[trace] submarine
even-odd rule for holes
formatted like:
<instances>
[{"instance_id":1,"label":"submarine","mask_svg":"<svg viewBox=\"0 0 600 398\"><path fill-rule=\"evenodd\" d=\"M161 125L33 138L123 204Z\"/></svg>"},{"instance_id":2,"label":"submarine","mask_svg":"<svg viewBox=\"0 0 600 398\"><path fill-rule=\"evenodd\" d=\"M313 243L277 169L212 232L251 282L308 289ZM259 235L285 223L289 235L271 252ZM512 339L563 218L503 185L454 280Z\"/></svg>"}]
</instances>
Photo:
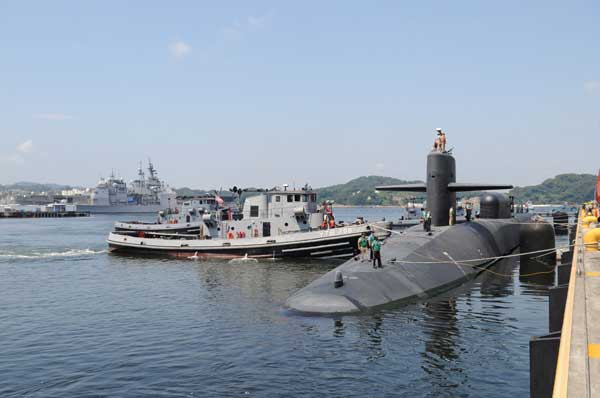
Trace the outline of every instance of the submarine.
<instances>
[{"instance_id":1,"label":"submarine","mask_svg":"<svg viewBox=\"0 0 600 398\"><path fill-rule=\"evenodd\" d=\"M456 163L452 153L434 151L427 155L426 183L420 184L381 186L375 189L382 191L426 192L427 206L431 212L432 228L426 232L421 224L393 234L385 240L381 250L382 268L374 269L368 261L362 261L355 257L342 264L293 294L286 301L284 307L297 313L330 315L359 312L391 303L408 302L427 298L451 289L473 278L498 261L498 257L508 255L517 250L524 235L529 239L541 228L537 224L534 231L528 228L529 215L517 219L512 216L512 202L506 195L499 193L484 193L481 198L479 218L470 222L450 223L450 207L456 208L456 192L510 189L513 185L456 183ZM540 247L553 248L553 240ZM549 223L546 227L553 228Z\"/></svg>"}]
</instances>

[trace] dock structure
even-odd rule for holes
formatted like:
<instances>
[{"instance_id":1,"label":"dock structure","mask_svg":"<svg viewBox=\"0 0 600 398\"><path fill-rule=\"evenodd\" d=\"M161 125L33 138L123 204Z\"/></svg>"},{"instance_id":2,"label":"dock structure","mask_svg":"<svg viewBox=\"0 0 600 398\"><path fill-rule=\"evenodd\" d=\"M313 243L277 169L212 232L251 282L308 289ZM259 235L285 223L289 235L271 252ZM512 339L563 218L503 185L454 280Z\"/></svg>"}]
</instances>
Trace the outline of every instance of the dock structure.
<instances>
[{"instance_id":1,"label":"dock structure","mask_svg":"<svg viewBox=\"0 0 600 398\"><path fill-rule=\"evenodd\" d=\"M65 212L43 211L34 211L36 212L28 211L17 211L8 213L0 212L0 219L5 218L9 219L20 218L62 218L81 217L85 217L90 216L90 212L70 211Z\"/></svg>"},{"instance_id":2,"label":"dock structure","mask_svg":"<svg viewBox=\"0 0 600 398\"><path fill-rule=\"evenodd\" d=\"M574 397L600 397L600 254L597 238L590 243L584 243L584 238L588 234L585 241L589 242L590 233L599 233L596 222L587 221L582 211L578 220L576 233L572 242L572 263L569 274L561 326L560 331L560 341L552 394L553 398ZM549 311L552 319L552 304Z\"/></svg>"}]
</instances>

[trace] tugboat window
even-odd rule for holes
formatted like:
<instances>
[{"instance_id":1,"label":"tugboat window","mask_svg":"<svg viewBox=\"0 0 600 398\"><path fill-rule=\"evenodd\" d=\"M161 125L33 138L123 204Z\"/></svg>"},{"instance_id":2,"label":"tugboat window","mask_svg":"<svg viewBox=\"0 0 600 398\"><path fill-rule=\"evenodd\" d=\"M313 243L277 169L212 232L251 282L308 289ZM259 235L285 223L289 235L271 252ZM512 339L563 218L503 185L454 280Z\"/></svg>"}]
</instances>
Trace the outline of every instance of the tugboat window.
<instances>
[{"instance_id":1,"label":"tugboat window","mask_svg":"<svg viewBox=\"0 0 600 398\"><path fill-rule=\"evenodd\" d=\"M307 196L308 195L304 194L302 196L302 202L307 202Z\"/></svg>"},{"instance_id":2,"label":"tugboat window","mask_svg":"<svg viewBox=\"0 0 600 398\"><path fill-rule=\"evenodd\" d=\"M311 194L310 197L310 202L316 202L316 194Z\"/></svg>"},{"instance_id":3,"label":"tugboat window","mask_svg":"<svg viewBox=\"0 0 600 398\"><path fill-rule=\"evenodd\" d=\"M250 217L258 217L259 215L259 206L250 206Z\"/></svg>"},{"instance_id":4,"label":"tugboat window","mask_svg":"<svg viewBox=\"0 0 600 398\"><path fill-rule=\"evenodd\" d=\"M278 195L276 196L275 197L276 202L281 202L281 197Z\"/></svg>"},{"instance_id":5,"label":"tugboat window","mask_svg":"<svg viewBox=\"0 0 600 398\"><path fill-rule=\"evenodd\" d=\"M294 201L299 202L300 202L300 199L301 195L297 194L295 195L294 196Z\"/></svg>"},{"instance_id":6,"label":"tugboat window","mask_svg":"<svg viewBox=\"0 0 600 398\"><path fill-rule=\"evenodd\" d=\"M287 195L287 202L293 202L293 195Z\"/></svg>"}]
</instances>

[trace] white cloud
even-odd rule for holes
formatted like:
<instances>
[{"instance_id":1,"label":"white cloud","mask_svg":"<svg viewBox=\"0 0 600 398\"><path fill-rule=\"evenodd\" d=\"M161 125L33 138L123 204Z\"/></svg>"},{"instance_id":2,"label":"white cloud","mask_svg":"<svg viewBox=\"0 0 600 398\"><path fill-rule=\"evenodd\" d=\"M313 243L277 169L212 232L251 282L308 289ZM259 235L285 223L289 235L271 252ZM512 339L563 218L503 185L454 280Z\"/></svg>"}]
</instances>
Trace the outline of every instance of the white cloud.
<instances>
[{"instance_id":1,"label":"white cloud","mask_svg":"<svg viewBox=\"0 0 600 398\"><path fill-rule=\"evenodd\" d=\"M189 44L182 41L176 41L178 42L171 43L169 47L171 53L174 57L178 58L182 58L186 56L191 52L192 48Z\"/></svg>"},{"instance_id":2,"label":"white cloud","mask_svg":"<svg viewBox=\"0 0 600 398\"><path fill-rule=\"evenodd\" d=\"M261 16L249 16L242 20L238 20L234 21L231 25L223 29L223 34L226 39L235 40L239 40L248 33L257 31L261 30L265 28L272 16L272 12Z\"/></svg>"},{"instance_id":3,"label":"white cloud","mask_svg":"<svg viewBox=\"0 0 600 398\"><path fill-rule=\"evenodd\" d=\"M600 80L592 80L584 82L584 89L586 93L591 94L595 94L600 93Z\"/></svg>"},{"instance_id":4,"label":"white cloud","mask_svg":"<svg viewBox=\"0 0 600 398\"><path fill-rule=\"evenodd\" d=\"M5 155L0 154L0 162L7 163L20 164L24 164L25 160L24 156L32 152L33 150L33 142L30 138L24 142L16 146L14 153Z\"/></svg>"},{"instance_id":5,"label":"white cloud","mask_svg":"<svg viewBox=\"0 0 600 398\"><path fill-rule=\"evenodd\" d=\"M270 15L266 15L262 16L250 16L246 18L247 27L250 29L256 30L264 28L267 21L270 17Z\"/></svg>"},{"instance_id":6,"label":"white cloud","mask_svg":"<svg viewBox=\"0 0 600 398\"><path fill-rule=\"evenodd\" d=\"M69 115L58 113L46 113L44 114L37 114L33 115L33 118L38 119L48 120L55 121L61 121L68 120L74 118L70 115Z\"/></svg>"},{"instance_id":7,"label":"white cloud","mask_svg":"<svg viewBox=\"0 0 600 398\"><path fill-rule=\"evenodd\" d=\"M29 153L33 150L33 141L30 139L20 144L16 147L17 152L24 154Z\"/></svg>"},{"instance_id":8,"label":"white cloud","mask_svg":"<svg viewBox=\"0 0 600 398\"><path fill-rule=\"evenodd\" d=\"M24 162L23 158L17 154L11 154L13 155L0 156L0 162L5 163L23 164Z\"/></svg>"}]
</instances>

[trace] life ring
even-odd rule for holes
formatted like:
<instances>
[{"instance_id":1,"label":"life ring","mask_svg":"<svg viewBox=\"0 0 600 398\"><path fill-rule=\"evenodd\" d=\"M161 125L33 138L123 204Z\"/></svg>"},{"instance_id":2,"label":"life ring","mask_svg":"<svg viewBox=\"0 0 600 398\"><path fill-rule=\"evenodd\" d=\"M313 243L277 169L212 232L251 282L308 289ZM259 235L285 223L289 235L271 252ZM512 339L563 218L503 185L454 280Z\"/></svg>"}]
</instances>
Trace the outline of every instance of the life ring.
<instances>
[{"instance_id":1,"label":"life ring","mask_svg":"<svg viewBox=\"0 0 600 398\"><path fill-rule=\"evenodd\" d=\"M143 238L145 237L145 232L143 231L139 231L138 233L138 237Z\"/></svg>"},{"instance_id":2,"label":"life ring","mask_svg":"<svg viewBox=\"0 0 600 398\"><path fill-rule=\"evenodd\" d=\"M234 239L234 233L230 231L230 232L227 233L227 239Z\"/></svg>"}]
</instances>

